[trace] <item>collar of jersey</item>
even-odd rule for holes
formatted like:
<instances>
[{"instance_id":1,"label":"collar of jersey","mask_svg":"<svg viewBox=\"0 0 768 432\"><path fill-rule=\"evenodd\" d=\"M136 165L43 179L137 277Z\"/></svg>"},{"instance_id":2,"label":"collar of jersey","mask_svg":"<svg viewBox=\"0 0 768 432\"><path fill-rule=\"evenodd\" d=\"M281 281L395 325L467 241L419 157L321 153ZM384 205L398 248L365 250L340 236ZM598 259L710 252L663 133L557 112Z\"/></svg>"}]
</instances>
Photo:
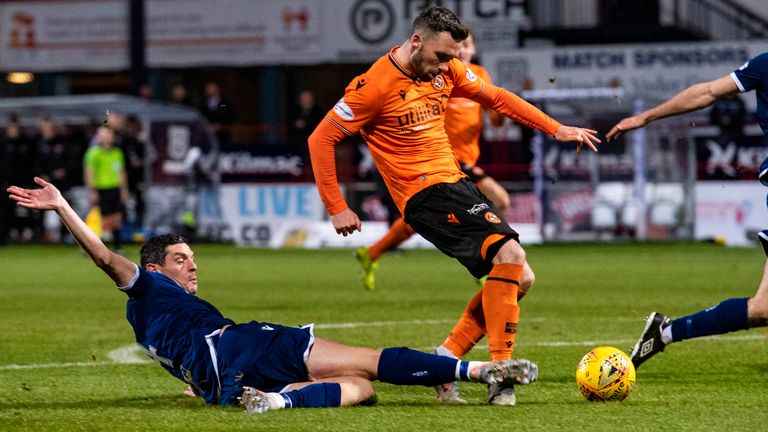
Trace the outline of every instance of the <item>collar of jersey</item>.
<instances>
[{"instance_id":1,"label":"collar of jersey","mask_svg":"<svg viewBox=\"0 0 768 432\"><path fill-rule=\"evenodd\" d=\"M389 59L394 66L403 74L409 78L415 81L422 81L418 77L408 72L403 66L399 64L397 60L395 59L394 54L400 47L399 45L394 47L390 51L388 55Z\"/></svg>"}]
</instances>

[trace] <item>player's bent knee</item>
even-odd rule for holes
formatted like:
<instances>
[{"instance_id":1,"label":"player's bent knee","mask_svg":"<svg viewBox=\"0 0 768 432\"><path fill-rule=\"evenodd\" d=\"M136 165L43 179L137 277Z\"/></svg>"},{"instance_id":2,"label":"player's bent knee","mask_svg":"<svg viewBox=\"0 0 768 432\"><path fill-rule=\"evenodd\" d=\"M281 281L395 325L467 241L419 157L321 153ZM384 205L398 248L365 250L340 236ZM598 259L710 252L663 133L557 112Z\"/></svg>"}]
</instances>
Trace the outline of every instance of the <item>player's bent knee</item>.
<instances>
[{"instance_id":1,"label":"player's bent knee","mask_svg":"<svg viewBox=\"0 0 768 432\"><path fill-rule=\"evenodd\" d=\"M524 264L526 259L526 254L523 248L517 241L509 240L500 248L493 260L493 264Z\"/></svg>"},{"instance_id":2,"label":"player's bent knee","mask_svg":"<svg viewBox=\"0 0 768 432\"><path fill-rule=\"evenodd\" d=\"M524 270L523 275L520 282L520 289L525 292L528 292L535 282L535 276L534 272L527 265Z\"/></svg>"},{"instance_id":3,"label":"player's bent knee","mask_svg":"<svg viewBox=\"0 0 768 432\"><path fill-rule=\"evenodd\" d=\"M749 298L748 305L748 318L750 323L750 327L767 326L768 324L768 297L764 296L758 297Z\"/></svg>"},{"instance_id":4,"label":"player's bent knee","mask_svg":"<svg viewBox=\"0 0 768 432\"><path fill-rule=\"evenodd\" d=\"M350 377L340 383L341 391L341 406L350 406L360 404L367 401L373 400L375 396L375 389L372 382L364 378Z\"/></svg>"}]
</instances>

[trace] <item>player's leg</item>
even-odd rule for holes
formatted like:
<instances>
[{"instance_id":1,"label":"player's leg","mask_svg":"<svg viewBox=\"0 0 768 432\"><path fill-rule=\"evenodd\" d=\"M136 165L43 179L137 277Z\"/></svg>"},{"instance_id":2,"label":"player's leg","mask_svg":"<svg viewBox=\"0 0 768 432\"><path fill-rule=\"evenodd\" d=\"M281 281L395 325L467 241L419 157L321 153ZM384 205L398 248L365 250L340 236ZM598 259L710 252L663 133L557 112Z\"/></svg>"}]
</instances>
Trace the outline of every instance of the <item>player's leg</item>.
<instances>
[{"instance_id":1,"label":"player's leg","mask_svg":"<svg viewBox=\"0 0 768 432\"><path fill-rule=\"evenodd\" d=\"M375 392L372 382L363 378L351 376L339 376L341 377L328 378L291 384L287 386L279 392L263 392L252 387L244 387L240 402L249 413L260 413L287 408L312 408L352 406L374 398Z\"/></svg>"},{"instance_id":2,"label":"player's leg","mask_svg":"<svg viewBox=\"0 0 768 432\"><path fill-rule=\"evenodd\" d=\"M356 252L356 257L361 266L363 273L362 279L364 287L368 290L375 290L375 272L378 267L378 259L385 253L396 248L413 235L414 231L401 217L394 221L385 235L373 245L367 248L365 247L358 248Z\"/></svg>"},{"instance_id":3,"label":"player's leg","mask_svg":"<svg viewBox=\"0 0 768 432\"><path fill-rule=\"evenodd\" d=\"M510 203L510 197L506 189L497 182L491 176L486 176L476 184L477 186L483 194L485 194L491 201L499 212L503 215L509 207Z\"/></svg>"},{"instance_id":4,"label":"player's leg","mask_svg":"<svg viewBox=\"0 0 768 432\"><path fill-rule=\"evenodd\" d=\"M527 361L521 360L505 362L489 362L465 361L429 354L403 347L392 347L381 350L366 348L353 347L325 339L316 339L307 359L307 367L311 377L317 379L350 376L400 385L416 385L431 386L456 380L486 383L506 381L527 383L537 378L536 366Z\"/></svg>"},{"instance_id":5,"label":"player's leg","mask_svg":"<svg viewBox=\"0 0 768 432\"><path fill-rule=\"evenodd\" d=\"M482 308L482 289L475 294L467 305L462 315L443 343L435 350L435 354L456 359L460 359L470 351L475 345L485 334L485 320ZM453 404L465 404L466 402L459 394L458 386L456 381L435 386L438 401L442 403Z\"/></svg>"},{"instance_id":6,"label":"player's leg","mask_svg":"<svg viewBox=\"0 0 768 432\"><path fill-rule=\"evenodd\" d=\"M694 338L726 333L768 325L768 260L766 260L760 284L755 295L751 298L733 298L725 300L709 308L690 315L672 320L658 312L653 312L647 319L645 328L638 341L632 348L631 355L633 363L636 368L656 354L663 351L668 344Z\"/></svg>"}]
</instances>

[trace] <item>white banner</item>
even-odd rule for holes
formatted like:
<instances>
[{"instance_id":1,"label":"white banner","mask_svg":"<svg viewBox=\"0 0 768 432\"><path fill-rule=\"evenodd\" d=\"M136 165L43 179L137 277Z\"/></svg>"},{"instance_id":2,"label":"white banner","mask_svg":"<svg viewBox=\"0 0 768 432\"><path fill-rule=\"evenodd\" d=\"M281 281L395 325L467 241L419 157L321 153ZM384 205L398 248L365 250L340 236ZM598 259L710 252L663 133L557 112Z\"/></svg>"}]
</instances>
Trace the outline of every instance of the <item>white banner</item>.
<instances>
[{"instance_id":1,"label":"white banner","mask_svg":"<svg viewBox=\"0 0 768 432\"><path fill-rule=\"evenodd\" d=\"M698 181L696 185L695 231L694 235L697 240L703 240L722 237L728 245L735 245L743 246L755 244L749 235L768 228L768 215L766 205L766 189L756 181Z\"/></svg>"},{"instance_id":2,"label":"white banner","mask_svg":"<svg viewBox=\"0 0 768 432\"><path fill-rule=\"evenodd\" d=\"M307 228L314 222L323 220L326 212L315 185L307 182L307 184L231 184L221 186L219 196L222 217L236 243L240 245L277 247L290 246L302 247L307 235Z\"/></svg>"},{"instance_id":3,"label":"white banner","mask_svg":"<svg viewBox=\"0 0 768 432\"><path fill-rule=\"evenodd\" d=\"M748 42L697 42L630 45L604 45L561 48L553 47L541 47L503 52L482 53L483 64L489 71L495 83L514 91L533 88L537 90L623 87L626 94L634 97L641 96L652 101L666 99L683 89L697 82L711 80L726 75L739 67L750 58L765 51L768 47L768 41ZM627 109L632 110L631 103L627 103ZM753 105L755 98L748 98Z\"/></svg>"},{"instance_id":4,"label":"white banner","mask_svg":"<svg viewBox=\"0 0 768 432\"><path fill-rule=\"evenodd\" d=\"M258 0L146 0L147 64L151 67L179 67L209 65L229 66L271 64L315 64L325 62L353 63L373 61L410 36L412 22L420 9L431 2L424 0ZM128 2L121 0L42 0L31 2L5 2L0 4L0 69L38 72L76 70L120 70L128 68ZM525 21L523 0L455 0L441 2L474 27L478 46L487 52L510 50L517 46L517 32L520 23Z\"/></svg>"}]
</instances>

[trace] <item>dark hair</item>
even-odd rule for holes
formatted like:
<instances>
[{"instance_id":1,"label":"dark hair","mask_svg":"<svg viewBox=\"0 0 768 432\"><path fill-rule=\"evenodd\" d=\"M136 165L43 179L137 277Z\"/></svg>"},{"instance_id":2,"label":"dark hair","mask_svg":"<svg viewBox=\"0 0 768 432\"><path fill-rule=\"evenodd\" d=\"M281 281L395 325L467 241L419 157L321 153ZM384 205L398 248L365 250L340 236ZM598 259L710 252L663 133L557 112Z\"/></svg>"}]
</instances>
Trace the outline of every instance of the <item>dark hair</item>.
<instances>
[{"instance_id":1,"label":"dark hair","mask_svg":"<svg viewBox=\"0 0 768 432\"><path fill-rule=\"evenodd\" d=\"M468 31L466 27L452 11L446 8L437 6L431 6L424 9L415 19L413 25L413 34L420 30L429 32L431 34L435 34L443 32L449 32L452 38L457 42L462 41L468 37Z\"/></svg>"},{"instance_id":2,"label":"dark hair","mask_svg":"<svg viewBox=\"0 0 768 432\"><path fill-rule=\"evenodd\" d=\"M142 268L145 268L147 264L151 263L163 265L165 260L166 248L171 245L187 242L186 238L177 234L164 234L152 237L143 244L140 251L140 263Z\"/></svg>"}]
</instances>

